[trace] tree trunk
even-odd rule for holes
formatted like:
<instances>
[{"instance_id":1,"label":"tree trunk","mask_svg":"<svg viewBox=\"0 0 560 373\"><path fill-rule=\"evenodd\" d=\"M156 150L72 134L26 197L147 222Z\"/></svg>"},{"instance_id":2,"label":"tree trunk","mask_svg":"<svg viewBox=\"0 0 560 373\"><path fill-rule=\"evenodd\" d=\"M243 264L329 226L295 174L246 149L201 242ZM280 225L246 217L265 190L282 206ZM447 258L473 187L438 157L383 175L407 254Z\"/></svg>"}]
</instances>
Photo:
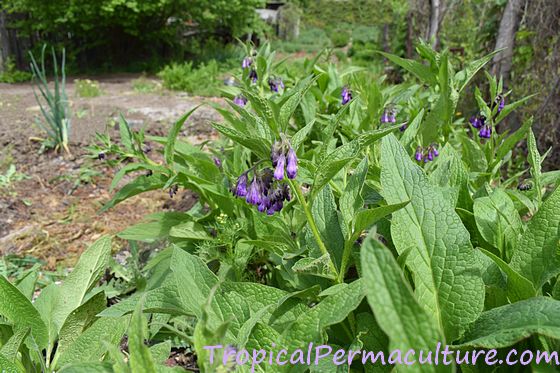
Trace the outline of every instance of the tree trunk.
<instances>
[{"instance_id":1,"label":"tree trunk","mask_svg":"<svg viewBox=\"0 0 560 373\"><path fill-rule=\"evenodd\" d=\"M406 57L410 59L414 58L413 57L413 41L414 35L413 24L413 11L409 10L406 17L407 23L406 45Z\"/></svg>"},{"instance_id":2,"label":"tree trunk","mask_svg":"<svg viewBox=\"0 0 560 373\"><path fill-rule=\"evenodd\" d=\"M4 71L4 64L8 57L9 53L9 42L6 27L6 18L5 11L0 11L0 72Z\"/></svg>"},{"instance_id":3,"label":"tree trunk","mask_svg":"<svg viewBox=\"0 0 560 373\"><path fill-rule=\"evenodd\" d=\"M505 82L508 80L510 71L512 66L512 61L515 36L518 28L523 0L509 0L504 10L500 24L496 43L495 50L506 48L494 56L493 60L492 73L497 76L502 76Z\"/></svg>"},{"instance_id":4,"label":"tree trunk","mask_svg":"<svg viewBox=\"0 0 560 373\"><path fill-rule=\"evenodd\" d=\"M442 0L430 0L430 20L429 29L427 37L433 48L436 49L439 43L438 34L440 23L442 19Z\"/></svg>"}]
</instances>

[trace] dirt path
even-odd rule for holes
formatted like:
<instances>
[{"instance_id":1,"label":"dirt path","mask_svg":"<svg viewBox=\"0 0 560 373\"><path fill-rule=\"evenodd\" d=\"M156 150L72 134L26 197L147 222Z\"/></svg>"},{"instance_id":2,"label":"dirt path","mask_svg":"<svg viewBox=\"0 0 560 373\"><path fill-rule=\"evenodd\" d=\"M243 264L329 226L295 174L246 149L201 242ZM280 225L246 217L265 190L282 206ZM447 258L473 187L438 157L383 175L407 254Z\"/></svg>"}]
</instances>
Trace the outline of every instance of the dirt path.
<instances>
[{"instance_id":1,"label":"dirt path","mask_svg":"<svg viewBox=\"0 0 560 373\"><path fill-rule=\"evenodd\" d=\"M97 214L98 209L111 197L107 190L114 172L98 162L87 157L86 146L90 145L96 132L109 131L114 138L118 138L117 118L121 112L135 129L144 127L148 135L165 135L170 124L186 112L202 102L218 102L220 99L192 97L182 94L159 89L151 93L142 93L134 90L133 83L137 76L122 75L99 78L102 95L94 98L81 98L76 96L73 81L69 82L67 89L72 108L72 125L70 138L72 157L62 156L53 153L39 154L40 143L30 141L30 137L39 137L43 135L33 123L40 113L30 84L10 85L0 84L0 174L4 174L10 164L16 165L16 171L25 175L25 180L11 182L9 186L0 187L0 255L15 254L19 256L30 255L45 260L49 268L53 269L62 262L72 262L87 245L101 235L107 233L114 233L139 220L147 214L177 205L177 199L170 205L168 193L162 192L153 192L132 198L103 214ZM185 125L181 135L197 142L203 141L215 135L210 126L211 121L220 120L220 116L209 106L201 106Z\"/></svg>"}]
</instances>

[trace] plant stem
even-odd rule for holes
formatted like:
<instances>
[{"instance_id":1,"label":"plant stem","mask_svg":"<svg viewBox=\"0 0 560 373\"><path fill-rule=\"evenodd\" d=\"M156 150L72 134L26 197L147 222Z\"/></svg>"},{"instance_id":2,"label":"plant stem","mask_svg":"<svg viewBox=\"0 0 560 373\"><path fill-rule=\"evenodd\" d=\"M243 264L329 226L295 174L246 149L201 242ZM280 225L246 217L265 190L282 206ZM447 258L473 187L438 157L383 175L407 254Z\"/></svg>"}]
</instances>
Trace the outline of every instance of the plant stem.
<instances>
[{"instance_id":1,"label":"plant stem","mask_svg":"<svg viewBox=\"0 0 560 373\"><path fill-rule=\"evenodd\" d=\"M322 254L329 256L329 264L337 282L339 282L339 277L338 272L326 247L322 240L316 224L308 205L300 189L299 185L296 181L287 179L291 188L295 193L303 209L307 219L308 224L317 243Z\"/></svg>"}]
</instances>

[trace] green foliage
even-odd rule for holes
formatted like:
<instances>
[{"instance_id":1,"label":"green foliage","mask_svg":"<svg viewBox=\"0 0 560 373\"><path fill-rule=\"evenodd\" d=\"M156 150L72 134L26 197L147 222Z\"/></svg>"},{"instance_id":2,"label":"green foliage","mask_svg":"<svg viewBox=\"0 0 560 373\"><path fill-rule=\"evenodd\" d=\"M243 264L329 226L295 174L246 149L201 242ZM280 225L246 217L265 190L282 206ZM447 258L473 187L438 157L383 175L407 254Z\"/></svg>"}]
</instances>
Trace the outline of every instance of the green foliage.
<instances>
[{"instance_id":1,"label":"green foliage","mask_svg":"<svg viewBox=\"0 0 560 373\"><path fill-rule=\"evenodd\" d=\"M8 59L5 64L3 71L0 71L0 83L6 83L10 84L26 82L31 80L32 74L26 71L22 71L17 69L12 59Z\"/></svg>"},{"instance_id":2,"label":"green foliage","mask_svg":"<svg viewBox=\"0 0 560 373\"><path fill-rule=\"evenodd\" d=\"M194 95L207 96L219 96L220 92L219 88L224 84L220 79L220 68L217 62L211 60L208 64L202 63L193 68L193 62L188 62L181 64L174 63L166 67L157 74L163 81L163 86L168 89L188 92Z\"/></svg>"},{"instance_id":3,"label":"green foliage","mask_svg":"<svg viewBox=\"0 0 560 373\"><path fill-rule=\"evenodd\" d=\"M68 142L71 123L70 104L66 92L66 79L65 66L66 58L65 50L63 49L59 73L58 63L54 47L52 48L52 52L54 76L54 88L51 89L48 83L45 67L45 55L46 45L44 45L41 52L40 67L37 63L32 53L30 53L31 61L31 69L33 73L34 93L36 100L39 105L44 122L38 119L36 123L42 130L46 132L47 138L43 143L44 147L56 150L64 150L69 154ZM40 95L36 92L39 91Z\"/></svg>"},{"instance_id":4,"label":"green foliage","mask_svg":"<svg viewBox=\"0 0 560 373\"><path fill-rule=\"evenodd\" d=\"M555 350L559 340L557 323L560 264L558 245L560 237L558 173L542 173L541 156L527 124L515 133L499 133L496 125L527 99L499 107L495 99L504 94L501 82L488 74L488 99L476 88L474 97L492 132L489 138L453 114L470 81L492 56L487 56L455 69L446 52L438 53L422 43L417 48L424 62L386 54L386 58L406 70L414 78L394 86L352 65L342 70L318 57L303 62L298 71L302 76L287 77L276 91L269 87L269 78L279 79L282 69L269 45L245 47L251 63L224 92L228 98L241 95L248 100L243 104L226 98L229 107L215 106L225 121L212 124L222 136L199 147L179 137L196 107L171 126L167 137L148 136L132 130L124 118L119 121L120 144L114 143L108 135L100 135L91 150L111 165L121 164L111 187L121 186L103 210L143 192L164 189L171 197L182 188L195 194L195 202L187 212L159 212L117 234L120 238L134 241L132 265L113 266L111 273L119 274L126 284L94 287L110 261L110 240L104 237L85 252L77 266L60 285L48 285L33 304L17 286L2 278L0 289L13 305L0 307L12 330L0 364L42 364L45 371L91 369L102 371L158 371L171 349L186 348L195 353L201 371L228 371L235 363L216 358L211 363L209 345L272 351L300 348L311 342L344 349L381 351L437 348L438 343L460 349L501 348ZM527 137L533 189L518 190L507 163L514 145ZM355 361L343 369L356 371L389 370L397 367ZM139 265L138 243L159 244L160 250L153 250L145 266ZM456 371L454 364L413 366L414 371ZM288 161L298 158L296 175L283 169L281 158L289 146ZM161 154L154 158L144 150L146 139L161 144ZM116 346L125 332L130 343L126 359ZM241 192L245 176L247 187L259 194L261 208L249 203L255 194ZM277 210L263 202L288 192ZM120 296L118 303L106 308L104 291ZM271 371L305 371L306 366L273 366ZM268 371L266 365L250 362L239 370ZM344 86L353 93L350 101L341 103L341 93ZM331 364L326 360L310 371L329 371ZM388 112L395 112L395 122L384 120ZM15 348L22 355L12 360ZM485 368L468 366L477 373ZM107 343L98 342L102 333Z\"/></svg>"},{"instance_id":5,"label":"green foliage","mask_svg":"<svg viewBox=\"0 0 560 373\"><path fill-rule=\"evenodd\" d=\"M89 79L82 80L78 79L74 81L76 93L79 97L89 98L98 96L102 94L98 81L93 81Z\"/></svg>"}]
</instances>

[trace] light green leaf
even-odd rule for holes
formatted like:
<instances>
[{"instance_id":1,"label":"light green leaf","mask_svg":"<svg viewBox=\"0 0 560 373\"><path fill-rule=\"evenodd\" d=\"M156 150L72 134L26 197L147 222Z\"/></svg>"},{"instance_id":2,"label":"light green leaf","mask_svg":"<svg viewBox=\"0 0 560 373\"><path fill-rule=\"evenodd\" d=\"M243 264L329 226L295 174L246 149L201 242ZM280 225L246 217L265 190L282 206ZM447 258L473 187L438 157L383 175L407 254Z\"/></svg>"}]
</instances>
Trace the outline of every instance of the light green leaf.
<instances>
[{"instance_id":1,"label":"light green leaf","mask_svg":"<svg viewBox=\"0 0 560 373\"><path fill-rule=\"evenodd\" d=\"M112 370L111 364L107 363L76 363L67 366L58 372L63 373L114 373L113 368Z\"/></svg>"},{"instance_id":2,"label":"light green leaf","mask_svg":"<svg viewBox=\"0 0 560 373\"><path fill-rule=\"evenodd\" d=\"M509 258L517 244L519 236L522 232L523 227L521 219L510 197L502 189L495 189L489 196L477 198L474 202L473 210L477 227L483 238L490 244L499 250L503 258Z\"/></svg>"},{"instance_id":3,"label":"light green leaf","mask_svg":"<svg viewBox=\"0 0 560 373\"><path fill-rule=\"evenodd\" d=\"M128 338L130 357L130 367L132 372L144 373L152 373L156 372L156 366L149 349L144 343L144 341L148 335L148 330L147 321L142 311L142 301L140 301L132 316L128 333Z\"/></svg>"},{"instance_id":4,"label":"light green leaf","mask_svg":"<svg viewBox=\"0 0 560 373\"><path fill-rule=\"evenodd\" d=\"M174 275L180 297L187 313L195 314L198 318L202 318L202 311L203 307L210 295L212 288L218 283L218 279L208 268L206 264L198 257L190 254L183 250L178 248L174 248L171 263L171 269Z\"/></svg>"},{"instance_id":5,"label":"light green leaf","mask_svg":"<svg viewBox=\"0 0 560 373\"><path fill-rule=\"evenodd\" d=\"M507 137L499 146L496 152L496 162L501 161L507 154L509 152L524 138L526 133L531 127L533 123L533 119L530 119L525 121L521 127L512 134Z\"/></svg>"},{"instance_id":6,"label":"light green leaf","mask_svg":"<svg viewBox=\"0 0 560 373\"><path fill-rule=\"evenodd\" d=\"M30 329L20 328L16 329L14 333L10 338L0 349L0 355L4 357L13 362L16 362L18 352L22 344L29 333Z\"/></svg>"},{"instance_id":7,"label":"light green leaf","mask_svg":"<svg viewBox=\"0 0 560 373\"><path fill-rule=\"evenodd\" d=\"M290 142L292 147L296 152L299 148L311 131L315 122L315 118L306 125L298 131L293 135Z\"/></svg>"},{"instance_id":8,"label":"light green leaf","mask_svg":"<svg viewBox=\"0 0 560 373\"><path fill-rule=\"evenodd\" d=\"M163 284L143 294L137 293L106 309L98 315L106 317L119 317L133 312L136 307L139 300L143 298L143 311L149 313L159 313L175 315L185 314L186 311L181 301L179 294L179 290L173 276L169 276Z\"/></svg>"},{"instance_id":9,"label":"light green leaf","mask_svg":"<svg viewBox=\"0 0 560 373\"><path fill-rule=\"evenodd\" d=\"M134 151L132 138L132 134L128 123L122 114L119 117L119 125L120 139L122 144L129 153L133 153Z\"/></svg>"},{"instance_id":10,"label":"light green leaf","mask_svg":"<svg viewBox=\"0 0 560 373\"><path fill-rule=\"evenodd\" d=\"M348 229L351 228L351 223L358 209L362 208L364 203L363 199L360 195L368 172L368 161L366 156L358 165L349 179L339 201L340 209L344 223Z\"/></svg>"},{"instance_id":11,"label":"light green leaf","mask_svg":"<svg viewBox=\"0 0 560 373\"><path fill-rule=\"evenodd\" d=\"M419 132L423 117L425 112L422 108L419 113L416 115L403 134L400 139L401 144L406 148L408 148L414 140Z\"/></svg>"},{"instance_id":12,"label":"light green leaf","mask_svg":"<svg viewBox=\"0 0 560 373\"><path fill-rule=\"evenodd\" d=\"M185 122L195 110L197 110L199 106L196 106L187 113L181 117L178 121L174 123L169 132L165 146L164 151L164 157L166 162L169 166L173 167L173 163L174 151L175 143L180 130Z\"/></svg>"},{"instance_id":13,"label":"light green leaf","mask_svg":"<svg viewBox=\"0 0 560 373\"><path fill-rule=\"evenodd\" d=\"M378 221L387 216L401 209L407 205L409 201L404 202L393 205L387 205L361 211L356 215L356 218L354 232L354 239L358 237L355 237L365 230L369 228Z\"/></svg>"},{"instance_id":14,"label":"light green leaf","mask_svg":"<svg viewBox=\"0 0 560 373\"><path fill-rule=\"evenodd\" d=\"M446 201L438 188L430 184L422 169L414 164L396 138L391 135L383 139L381 153L381 175L382 193L389 205L410 201L406 207L393 213L391 228L392 238L399 254L409 252L406 262L413 275L415 286L415 295L420 304L433 319L436 324L442 327L445 335L450 341L460 336L465 327L477 318L483 307L485 291L480 269L468 233L454 209L451 201Z\"/></svg>"},{"instance_id":15,"label":"light green leaf","mask_svg":"<svg viewBox=\"0 0 560 373\"><path fill-rule=\"evenodd\" d=\"M22 373L23 371L24 370L18 368L18 366L13 362L4 356L0 353L0 372L5 373Z\"/></svg>"},{"instance_id":16,"label":"light green leaf","mask_svg":"<svg viewBox=\"0 0 560 373\"><path fill-rule=\"evenodd\" d=\"M13 285L4 277L0 275L0 299L3 299L0 303L0 315L4 317L14 324L19 328L31 328L31 335L37 345L41 348L47 347L48 341L48 334L46 325L43 322L39 313L28 299Z\"/></svg>"},{"instance_id":17,"label":"light green leaf","mask_svg":"<svg viewBox=\"0 0 560 373\"><path fill-rule=\"evenodd\" d=\"M560 258L558 252L560 233L560 187L558 187L545 201L537 213L529 222L526 230L520 238L516 249L513 254L510 264L512 268L528 279L534 284L535 288L540 289L544 283L554 276L560 273Z\"/></svg>"},{"instance_id":18,"label":"light green leaf","mask_svg":"<svg viewBox=\"0 0 560 373\"><path fill-rule=\"evenodd\" d=\"M362 280L358 279L350 284L345 290L325 298L321 302L298 317L291 327L284 332L282 339L286 348L300 348L312 342L318 342L322 341L322 336L326 328L332 325L339 323L345 319L349 313L353 311L361 302L364 296L364 290Z\"/></svg>"},{"instance_id":19,"label":"light green leaf","mask_svg":"<svg viewBox=\"0 0 560 373\"><path fill-rule=\"evenodd\" d=\"M394 258L389 250L373 238L374 232L365 239L361 252L361 264L365 289L368 302L373 311L376 320L380 327L389 338L389 346L391 350L398 349L405 352L410 349L421 350L433 350L439 341L444 343L444 338L433 319L417 301L414 296L413 292ZM437 368L427 365L415 365L408 368L423 372L434 372ZM445 367L440 367L441 371L445 371Z\"/></svg>"},{"instance_id":20,"label":"light green leaf","mask_svg":"<svg viewBox=\"0 0 560 373\"><path fill-rule=\"evenodd\" d=\"M58 332L61 328L69 314L80 306L84 300L88 291L92 289L102 276L109 264L111 253L112 240L109 236L104 236L96 241L87 249L82 254L74 269L64 280L56 297L52 318Z\"/></svg>"},{"instance_id":21,"label":"light green leaf","mask_svg":"<svg viewBox=\"0 0 560 373\"><path fill-rule=\"evenodd\" d=\"M163 175L155 174L149 177L144 175L138 177L131 182L122 187L113 197L110 201L109 201L101 208L100 212L104 212L121 202L131 197L144 192L162 188L167 182L168 178Z\"/></svg>"},{"instance_id":22,"label":"light green leaf","mask_svg":"<svg viewBox=\"0 0 560 373\"><path fill-rule=\"evenodd\" d=\"M57 354L62 354L68 346L70 346L96 318L97 314L106 308L107 301L104 292L99 292L69 314L60 330L57 350Z\"/></svg>"},{"instance_id":23,"label":"light green leaf","mask_svg":"<svg viewBox=\"0 0 560 373\"><path fill-rule=\"evenodd\" d=\"M321 238L325 245L333 261L339 267L341 263L344 244L344 238L340 224L336 205L333 194L329 186L327 184L321 191L313 202L312 213L314 219Z\"/></svg>"},{"instance_id":24,"label":"light green leaf","mask_svg":"<svg viewBox=\"0 0 560 373\"><path fill-rule=\"evenodd\" d=\"M437 85L437 76L432 71L430 67L425 65L420 62L408 59L405 59L388 53L382 52L378 52L388 59L392 62L400 66L414 75L418 78L423 82L430 85Z\"/></svg>"},{"instance_id":25,"label":"light green leaf","mask_svg":"<svg viewBox=\"0 0 560 373\"><path fill-rule=\"evenodd\" d=\"M528 153L528 160L531 167L531 174L535 189L537 193L539 204L542 199L542 187L541 178L542 176L541 161L542 163L541 156L538 150L536 140L533 131L529 130L527 139Z\"/></svg>"},{"instance_id":26,"label":"light green leaf","mask_svg":"<svg viewBox=\"0 0 560 373\"><path fill-rule=\"evenodd\" d=\"M36 284L38 276L38 272L41 264L35 264L31 269L27 270L23 277L19 278L16 284L15 284L18 289L25 295L27 299L31 300L35 292Z\"/></svg>"},{"instance_id":27,"label":"light green leaf","mask_svg":"<svg viewBox=\"0 0 560 373\"><path fill-rule=\"evenodd\" d=\"M99 362L107 351L106 342L115 345L119 343L126 330L129 318L128 317L118 318L103 317L98 319L77 338L59 357L57 361L53 362L53 366L63 368L67 365L75 363Z\"/></svg>"},{"instance_id":28,"label":"light green leaf","mask_svg":"<svg viewBox=\"0 0 560 373\"><path fill-rule=\"evenodd\" d=\"M212 238L206 231L202 225L193 221L188 221L181 224L173 226L169 231L169 235L172 237L183 238L195 240L207 240Z\"/></svg>"},{"instance_id":29,"label":"light green leaf","mask_svg":"<svg viewBox=\"0 0 560 373\"><path fill-rule=\"evenodd\" d=\"M388 134L399 127L397 124L396 126L388 127L378 130L367 132L362 134L355 139L335 149L334 151L327 155L318 168L313 185L313 194L315 195L320 192L323 187L345 166L352 160L359 155L360 152L377 140Z\"/></svg>"},{"instance_id":30,"label":"light green leaf","mask_svg":"<svg viewBox=\"0 0 560 373\"><path fill-rule=\"evenodd\" d=\"M500 348L510 346L534 334L560 339L560 301L545 297L536 297L486 311L480 317L466 332L459 347L469 347Z\"/></svg>"},{"instance_id":31,"label":"light green leaf","mask_svg":"<svg viewBox=\"0 0 560 373\"><path fill-rule=\"evenodd\" d=\"M332 273L332 269L330 265L330 254L325 254L317 258L309 257L305 257L299 260L292 266L292 270L297 273L313 275L330 279L336 279L336 274Z\"/></svg>"},{"instance_id":32,"label":"light green leaf","mask_svg":"<svg viewBox=\"0 0 560 373\"><path fill-rule=\"evenodd\" d=\"M500 269L502 271L507 275L507 294L510 301L515 302L527 299L536 296L536 291L531 282L511 268L509 265L500 258L488 251L481 248L477 249L493 260Z\"/></svg>"},{"instance_id":33,"label":"light green leaf","mask_svg":"<svg viewBox=\"0 0 560 373\"><path fill-rule=\"evenodd\" d=\"M254 137L248 137L241 133L235 130L222 125L218 123L212 123L213 127L220 133L236 142L253 151L258 155L263 158L268 158L270 155L271 144L267 139Z\"/></svg>"},{"instance_id":34,"label":"light green leaf","mask_svg":"<svg viewBox=\"0 0 560 373\"><path fill-rule=\"evenodd\" d=\"M479 59L473 61L467 64L464 69L456 73L454 78L459 84L459 92L463 91L470 81L476 74L482 68L492 59L494 55L500 52L500 50L496 50Z\"/></svg>"},{"instance_id":35,"label":"light green leaf","mask_svg":"<svg viewBox=\"0 0 560 373\"><path fill-rule=\"evenodd\" d=\"M147 242L151 243L168 236L171 228L187 220L192 218L188 215L183 213L173 212L167 212L153 216L148 217L146 222L142 222L128 227L117 235L120 238L127 240L133 240Z\"/></svg>"},{"instance_id":36,"label":"light green leaf","mask_svg":"<svg viewBox=\"0 0 560 373\"><path fill-rule=\"evenodd\" d=\"M430 176L430 180L435 184L441 187L446 188L446 187L454 189L457 193L457 199L454 205L457 207L470 210L473 202L468 189L469 175L459 155L451 145L447 144L441 151L436 163L435 161L436 168Z\"/></svg>"},{"instance_id":37,"label":"light green leaf","mask_svg":"<svg viewBox=\"0 0 560 373\"><path fill-rule=\"evenodd\" d=\"M171 351L172 345L171 339L165 341L152 346L149 348L151 356L156 364L164 364L169 357Z\"/></svg>"}]
</instances>

